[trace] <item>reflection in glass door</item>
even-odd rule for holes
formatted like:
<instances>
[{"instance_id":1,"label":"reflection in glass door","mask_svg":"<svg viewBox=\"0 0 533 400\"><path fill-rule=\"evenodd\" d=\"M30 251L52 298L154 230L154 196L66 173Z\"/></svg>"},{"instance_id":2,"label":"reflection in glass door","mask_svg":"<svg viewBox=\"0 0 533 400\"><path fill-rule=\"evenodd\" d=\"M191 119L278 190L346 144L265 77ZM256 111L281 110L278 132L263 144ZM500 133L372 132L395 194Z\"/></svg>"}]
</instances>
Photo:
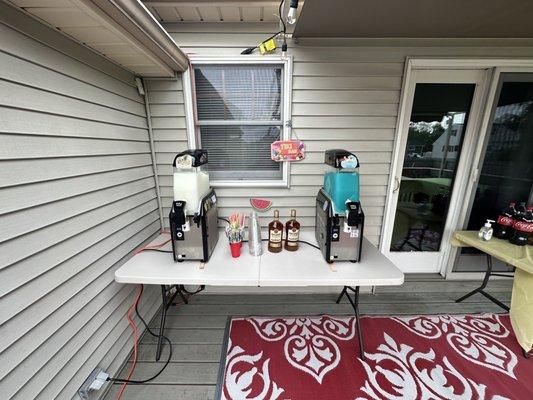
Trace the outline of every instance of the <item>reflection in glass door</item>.
<instances>
[{"instance_id":1,"label":"reflection in glass door","mask_svg":"<svg viewBox=\"0 0 533 400\"><path fill-rule=\"evenodd\" d=\"M445 84L421 83L416 86L399 189L399 193L390 248L391 252L439 252L455 176L462 148L462 143L475 88L475 84Z\"/></svg>"},{"instance_id":2,"label":"reflection in glass door","mask_svg":"<svg viewBox=\"0 0 533 400\"><path fill-rule=\"evenodd\" d=\"M478 119L486 72L481 70L413 70L405 92L403 112L393 170L394 180L390 195L384 231L383 244L384 254L405 272L438 272L449 245L451 226L457 223L457 209L466 178L469 174L476 123Z\"/></svg>"},{"instance_id":3,"label":"reflection in glass door","mask_svg":"<svg viewBox=\"0 0 533 400\"><path fill-rule=\"evenodd\" d=\"M496 94L496 102L493 108L491 121L487 135L485 150L475 193L465 228L471 230L476 230L481 227L487 218L495 220L499 214L511 201L533 203L533 74L502 74ZM479 271L485 269L484 258L472 249L462 249L461 254L454 267L454 272ZM509 269L502 263L498 263L499 269Z\"/></svg>"}]
</instances>

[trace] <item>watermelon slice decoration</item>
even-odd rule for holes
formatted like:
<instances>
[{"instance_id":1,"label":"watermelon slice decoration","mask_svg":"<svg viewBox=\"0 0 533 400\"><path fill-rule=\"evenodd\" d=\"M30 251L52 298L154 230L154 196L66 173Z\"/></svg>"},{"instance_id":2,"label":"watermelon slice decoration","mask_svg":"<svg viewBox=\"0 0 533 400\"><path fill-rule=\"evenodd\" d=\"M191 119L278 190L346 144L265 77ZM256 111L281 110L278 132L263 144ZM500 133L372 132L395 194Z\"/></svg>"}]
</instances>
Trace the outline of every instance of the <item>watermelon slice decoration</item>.
<instances>
[{"instance_id":1,"label":"watermelon slice decoration","mask_svg":"<svg viewBox=\"0 0 533 400\"><path fill-rule=\"evenodd\" d=\"M250 198L250 203L253 209L259 212L265 212L269 210L272 206L272 201L271 201L264 199L254 198Z\"/></svg>"}]
</instances>

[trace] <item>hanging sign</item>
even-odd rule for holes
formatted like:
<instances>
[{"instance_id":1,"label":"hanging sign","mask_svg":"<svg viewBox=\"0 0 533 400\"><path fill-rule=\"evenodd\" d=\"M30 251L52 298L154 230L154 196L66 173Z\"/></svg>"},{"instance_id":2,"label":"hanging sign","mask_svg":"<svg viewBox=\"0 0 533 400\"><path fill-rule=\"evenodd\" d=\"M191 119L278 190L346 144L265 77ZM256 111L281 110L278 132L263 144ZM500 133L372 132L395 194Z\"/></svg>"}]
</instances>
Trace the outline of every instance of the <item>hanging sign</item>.
<instances>
[{"instance_id":1,"label":"hanging sign","mask_svg":"<svg viewBox=\"0 0 533 400\"><path fill-rule=\"evenodd\" d=\"M305 145L303 141L297 140L286 140L284 141L276 141L271 144L271 159L276 162L291 161L299 161L305 159Z\"/></svg>"}]
</instances>

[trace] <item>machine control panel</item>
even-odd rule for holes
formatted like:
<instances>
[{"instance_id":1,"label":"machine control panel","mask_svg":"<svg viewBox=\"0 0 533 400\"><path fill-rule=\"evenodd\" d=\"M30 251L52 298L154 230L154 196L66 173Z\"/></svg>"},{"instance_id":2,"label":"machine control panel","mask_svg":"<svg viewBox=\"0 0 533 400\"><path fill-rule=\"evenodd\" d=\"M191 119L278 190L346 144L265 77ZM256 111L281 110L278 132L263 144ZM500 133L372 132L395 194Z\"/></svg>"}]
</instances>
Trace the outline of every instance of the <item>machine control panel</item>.
<instances>
[{"instance_id":1,"label":"machine control panel","mask_svg":"<svg viewBox=\"0 0 533 400\"><path fill-rule=\"evenodd\" d=\"M184 231L188 231L189 229L188 221L185 215L185 209L186 201L174 201L173 204L170 215L169 215L171 222L171 226L174 230L174 234L175 240L181 241L185 239Z\"/></svg>"},{"instance_id":2,"label":"machine control panel","mask_svg":"<svg viewBox=\"0 0 533 400\"><path fill-rule=\"evenodd\" d=\"M339 241L340 233L340 226L338 225L333 225L331 231L331 241L333 242L337 242Z\"/></svg>"}]
</instances>

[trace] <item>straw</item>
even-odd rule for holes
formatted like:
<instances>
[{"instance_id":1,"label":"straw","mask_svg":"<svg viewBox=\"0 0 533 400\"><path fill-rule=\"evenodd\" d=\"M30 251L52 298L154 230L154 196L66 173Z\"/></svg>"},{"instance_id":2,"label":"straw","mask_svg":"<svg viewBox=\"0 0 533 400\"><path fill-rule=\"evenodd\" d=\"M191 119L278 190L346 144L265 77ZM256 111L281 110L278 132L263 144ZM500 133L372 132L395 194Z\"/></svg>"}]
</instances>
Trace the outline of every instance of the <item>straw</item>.
<instances>
[{"instance_id":1,"label":"straw","mask_svg":"<svg viewBox=\"0 0 533 400\"><path fill-rule=\"evenodd\" d=\"M229 216L229 223L225 230L228 239L230 243L238 243L243 241L244 237L244 231L245 215L243 214L234 213Z\"/></svg>"}]
</instances>

